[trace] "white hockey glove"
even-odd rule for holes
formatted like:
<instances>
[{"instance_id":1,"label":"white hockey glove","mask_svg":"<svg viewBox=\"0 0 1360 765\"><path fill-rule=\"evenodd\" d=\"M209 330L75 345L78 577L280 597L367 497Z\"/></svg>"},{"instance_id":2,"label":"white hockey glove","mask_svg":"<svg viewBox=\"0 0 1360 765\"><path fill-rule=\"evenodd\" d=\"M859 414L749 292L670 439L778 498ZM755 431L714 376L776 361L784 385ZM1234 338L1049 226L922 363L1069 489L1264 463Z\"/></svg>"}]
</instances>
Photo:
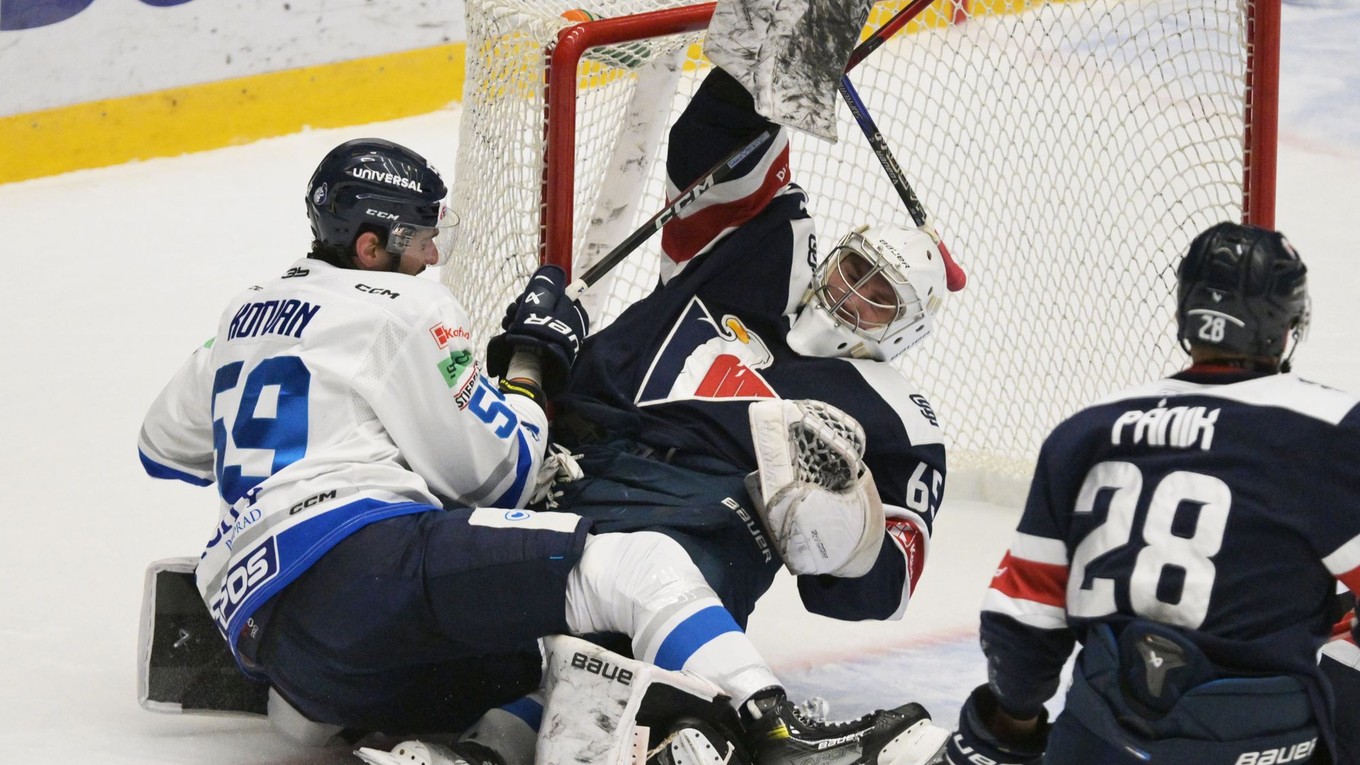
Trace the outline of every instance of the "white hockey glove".
<instances>
[{"instance_id":1,"label":"white hockey glove","mask_svg":"<svg viewBox=\"0 0 1360 765\"><path fill-rule=\"evenodd\" d=\"M572 454L570 450L556 443L549 443L545 451L545 456L536 476L536 485L529 504L531 508L541 506L547 509L556 509L562 492L558 485L581 479L584 474L576 459L581 455Z\"/></svg>"},{"instance_id":2,"label":"white hockey glove","mask_svg":"<svg viewBox=\"0 0 1360 765\"><path fill-rule=\"evenodd\" d=\"M863 576L871 569L878 556L885 527L884 511L872 476L862 458L866 442L862 426L849 415L825 403L807 400L766 400L749 406L750 425L759 469L747 477L746 483L762 520L782 556L786 567L794 574L826 574L851 578Z\"/></svg>"}]
</instances>

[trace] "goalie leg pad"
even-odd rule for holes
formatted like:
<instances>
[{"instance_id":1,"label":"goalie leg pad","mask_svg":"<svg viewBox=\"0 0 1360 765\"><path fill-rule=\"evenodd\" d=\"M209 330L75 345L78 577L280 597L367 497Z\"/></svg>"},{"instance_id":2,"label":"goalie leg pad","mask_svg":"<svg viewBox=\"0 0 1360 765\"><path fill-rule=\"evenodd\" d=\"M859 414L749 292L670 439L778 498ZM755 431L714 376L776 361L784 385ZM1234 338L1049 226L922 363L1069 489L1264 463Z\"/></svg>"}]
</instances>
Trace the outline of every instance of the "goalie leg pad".
<instances>
[{"instance_id":1,"label":"goalie leg pad","mask_svg":"<svg viewBox=\"0 0 1360 765\"><path fill-rule=\"evenodd\" d=\"M207 712L233 712L263 715L267 712L268 685L249 680L238 667L199 593L195 579L196 558L183 557L159 560L150 564L146 572L139 640L139 667L138 700L142 707L151 711L169 713Z\"/></svg>"},{"instance_id":2,"label":"goalie leg pad","mask_svg":"<svg viewBox=\"0 0 1360 765\"><path fill-rule=\"evenodd\" d=\"M1322 673L1328 680L1332 687L1337 709L1336 717L1341 720L1353 710L1360 708L1360 647L1347 640L1333 640L1323 647L1319 665ZM1360 727L1353 724L1343 723L1336 726L1335 734L1337 751L1334 760L1339 763L1360 763Z\"/></svg>"},{"instance_id":3,"label":"goalie leg pad","mask_svg":"<svg viewBox=\"0 0 1360 765\"><path fill-rule=\"evenodd\" d=\"M547 665L544 680L545 707L534 760L545 765L587 762L605 765L629 765L645 761L654 729L662 733L676 718L689 716L710 720L733 716L728 699L716 686L693 673L670 671L616 654L586 641L571 636L553 636L544 640Z\"/></svg>"},{"instance_id":4,"label":"goalie leg pad","mask_svg":"<svg viewBox=\"0 0 1360 765\"><path fill-rule=\"evenodd\" d=\"M865 439L862 427L850 415L822 402L770 400L753 403L748 410L759 470L747 477L747 485L759 514L790 572L797 574L828 574L844 577L859 577L869 572L877 558L885 528L885 513L871 474L862 461Z\"/></svg>"}]
</instances>

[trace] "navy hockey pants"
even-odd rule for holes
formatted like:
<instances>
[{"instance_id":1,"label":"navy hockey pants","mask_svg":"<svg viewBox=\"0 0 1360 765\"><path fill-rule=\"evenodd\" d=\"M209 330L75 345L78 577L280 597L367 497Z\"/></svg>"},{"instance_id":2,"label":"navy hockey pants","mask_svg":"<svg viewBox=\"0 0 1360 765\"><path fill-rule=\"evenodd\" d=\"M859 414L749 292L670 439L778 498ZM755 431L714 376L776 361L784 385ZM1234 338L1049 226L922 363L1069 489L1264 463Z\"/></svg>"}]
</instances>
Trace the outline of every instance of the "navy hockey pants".
<instances>
[{"instance_id":1,"label":"navy hockey pants","mask_svg":"<svg viewBox=\"0 0 1360 765\"><path fill-rule=\"evenodd\" d=\"M744 483L745 472L720 459L690 454L661 454L633 441L619 440L606 443L584 445L575 450L582 455L579 463L586 477L562 486L560 509L590 518L595 533L649 530L665 534L680 543L743 630L758 598L769 589L782 563L749 499Z\"/></svg>"},{"instance_id":2,"label":"navy hockey pants","mask_svg":"<svg viewBox=\"0 0 1360 765\"><path fill-rule=\"evenodd\" d=\"M1078 659L1064 706L1051 731L1044 760L1045 765L1146 765L1152 763L1207 765L1242 765L1323 762L1323 757L1309 759L1325 750L1307 690L1301 681L1287 676L1219 678L1187 690L1164 716L1151 720L1133 709L1121 691L1119 651L1113 633L1107 628L1093 629Z\"/></svg>"},{"instance_id":3,"label":"navy hockey pants","mask_svg":"<svg viewBox=\"0 0 1360 765\"><path fill-rule=\"evenodd\" d=\"M301 712L317 722L391 734L462 731L489 708L514 700L538 687L542 673L538 637L566 632L565 591L567 575L579 559L590 523L578 519L574 525L558 514L551 520L563 530L546 529L532 514L517 510L432 510L386 519L364 527L342 541L256 613L254 640L242 640L244 654L266 672L272 685Z\"/></svg>"}]
</instances>

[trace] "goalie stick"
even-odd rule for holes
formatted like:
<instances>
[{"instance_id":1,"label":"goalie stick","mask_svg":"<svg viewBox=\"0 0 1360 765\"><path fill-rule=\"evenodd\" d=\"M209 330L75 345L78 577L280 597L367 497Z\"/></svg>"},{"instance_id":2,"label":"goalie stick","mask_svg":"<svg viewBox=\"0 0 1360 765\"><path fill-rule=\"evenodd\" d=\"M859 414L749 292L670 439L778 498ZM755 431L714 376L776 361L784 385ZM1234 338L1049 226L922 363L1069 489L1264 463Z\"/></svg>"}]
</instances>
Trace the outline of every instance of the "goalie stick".
<instances>
[{"instance_id":1,"label":"goalie stick","mask_svg":"<svg viewBox=\"0 0 1360 765\"><path fill-rule=\"evenodd\" d=\"M771 124L759 133L749 142L732 153L706 174L689 186L665 207L653 216L568 286L567 295L574 298L582 294L673 218L711 187L724 180L740 162L763 145L773 139L778 132L779 126Z\"/></svg>"},{"instance_id":2,"label":"goalie stick","mask_svg":"<svg viewBox=\"0 0 1360 765\"><path fill-rule=\"evenodd\" d=\"M567 295L576 299L627 257L682 210L715 184L727 176L735 165L777 134L779 126L771 125L746 144L724 159L684 191L568 285ZM852 51L845 68L847 73L857 66L871 53L930 5L932 0L916 0L902 8ZM945 258L950 290L962 289L962 270L954 263L947 250L931 227L930 232ZM955 289L954 271L960 275L959 287ZM841 79L842 86L846 81L844 75Z\"/></svg>"},{"instance_id":3,"label":"goalie stick","mask_svg":"<svg viewBox=\"0 0 1360 765\"><path fill-rule=\"evenodd\" d=\"M944 260L948 291L955 292L962 290L966 283L966 274L954 260L948 249L941 239L932 222L887 145L886 140L870 116L862 100L847 76L841 76L839 91L859 126L866 136L875 155L886 172L890 181L904 203L914 223L928 234L936 244Z\"/></svg>"}]
</instances>

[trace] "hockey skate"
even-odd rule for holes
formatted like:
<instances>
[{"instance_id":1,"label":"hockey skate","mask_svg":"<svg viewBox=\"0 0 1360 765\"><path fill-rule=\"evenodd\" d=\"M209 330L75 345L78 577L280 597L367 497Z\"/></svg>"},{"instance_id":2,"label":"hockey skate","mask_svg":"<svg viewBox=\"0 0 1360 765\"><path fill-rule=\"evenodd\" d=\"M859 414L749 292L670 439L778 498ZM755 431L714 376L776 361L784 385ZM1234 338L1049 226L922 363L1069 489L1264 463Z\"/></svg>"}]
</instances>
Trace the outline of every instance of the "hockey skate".
<instances>
[{"instance_id":1,"label":"hockey skate","mask_svg":"<svg viewBox=\"0 0 1360 765\"><path fill-rule=\"evenodd\" d=\"M747 742L751 750L754 765L917 765L934 762L948 739L949 731L932 723L929 715L920 704L909 703L892 710L879 710L855 720L840 722L824 722L805 719L782 694L750 701L750 716L760 715L748 724Z\"/></svg>"},{"instance_id":2,"label":"hockey skate","mask_svg":"<svg viewBox=\"0 0 1360 765\"><path fill-rule=\"evenodd\" d=\"M721 732L719 728L703 721L687 718L678 721L672 726L669 733L657 747L648 752L646 765L748 765L748 761L739 750L737 745Z\"/></svg>"},{"instance_id":3,"label":"hockey skate","mask_svg":"<svg viewBox=\"0 0 1360 765\"><path fill-rule=\"evenodd\" d=\"M500 757L488 748L474 743L462 742L451 745L445 745L416 740L401 742L389 752L365 747L358 748L353 754L369 765L504 765Z\"/></svg>"}]
</instances>

